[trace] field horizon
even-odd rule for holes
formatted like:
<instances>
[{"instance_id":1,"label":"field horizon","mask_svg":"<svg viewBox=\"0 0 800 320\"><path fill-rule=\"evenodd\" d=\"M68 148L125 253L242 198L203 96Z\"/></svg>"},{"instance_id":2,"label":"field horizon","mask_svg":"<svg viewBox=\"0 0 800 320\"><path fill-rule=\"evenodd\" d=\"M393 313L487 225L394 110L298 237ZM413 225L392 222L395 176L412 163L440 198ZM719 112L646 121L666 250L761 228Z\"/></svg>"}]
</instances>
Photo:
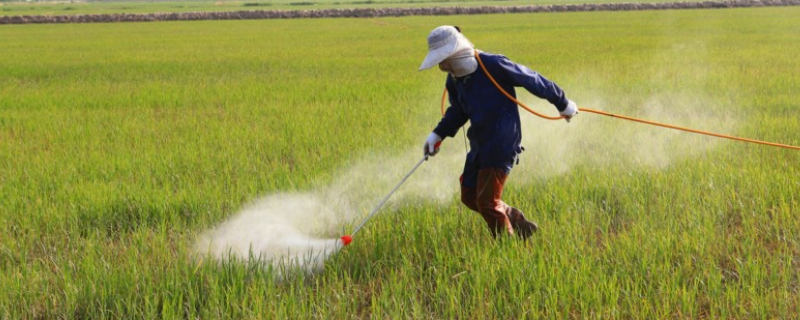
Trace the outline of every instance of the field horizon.
<instances>
[{"instance_id":1,"label":"field horizon","mask_svg":"<svg viewBox=\"0 0 800 320\"><path fill-rule=\"evenodd\" d=\"M744 8L752 7L799 6L798 0L695 0L685 1L663 0L632 1L616 0L605 1L597 0L542 0L532 1L510 0L400 0L337 1L323 0L291 2L269 1L216 1L194 0L150 1L38 1L33 3L17 1L0 1L0 24L45 23L93 23L166 21L277 19L320 18L368 18L410 16L418 15L425 16L436 15L440 16L508 13L527 13L620 11Z\"/></svg>"}]
</instances>

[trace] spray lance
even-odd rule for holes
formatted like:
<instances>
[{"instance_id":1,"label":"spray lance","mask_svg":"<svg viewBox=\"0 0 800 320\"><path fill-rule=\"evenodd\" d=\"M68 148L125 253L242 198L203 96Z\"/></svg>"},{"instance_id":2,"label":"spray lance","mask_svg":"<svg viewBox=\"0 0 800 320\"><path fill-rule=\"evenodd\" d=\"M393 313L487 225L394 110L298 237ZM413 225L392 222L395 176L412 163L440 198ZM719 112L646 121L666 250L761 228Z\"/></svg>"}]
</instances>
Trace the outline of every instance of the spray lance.
<instances>
[{"instance_id":1,"label":"spray lance","mask_svg":"<svg viewBox=\"0 0 800 320\"><path fill-rule=\"evenodd\" d=\"M350 244L353 238L362 228L378 211L388 200L400 187L422 164L424 162L428 159L429 155L426 154L423 158L419 160L416 164L402 179L378 204L375 208L373 208L366 218L355 229L351 234L342 236L340 239L345 246ZM437 149L441 146L441 141L435 144L435 148Z\"/></svg>"}]
</instances>

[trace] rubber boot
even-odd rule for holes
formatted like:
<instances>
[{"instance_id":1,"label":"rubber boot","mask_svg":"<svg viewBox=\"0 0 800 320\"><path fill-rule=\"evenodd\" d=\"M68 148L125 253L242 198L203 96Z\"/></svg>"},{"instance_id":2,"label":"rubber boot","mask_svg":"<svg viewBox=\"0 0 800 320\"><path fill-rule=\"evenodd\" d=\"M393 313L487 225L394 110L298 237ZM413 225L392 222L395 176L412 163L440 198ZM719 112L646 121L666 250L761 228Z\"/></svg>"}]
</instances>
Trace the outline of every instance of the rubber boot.
<instances>
[{"instance_id":1,"label":"rubber boot","mask_svg":"<svg viewBox=\"0 0 800 320\"><path fill-rule=\"evenodd\" d=\"M525 240L538 230L538 225L534 222L527 220L522 212L514 207L508 206L507 215L513 228L521 239Z\"/></svg>"}]
</instances>

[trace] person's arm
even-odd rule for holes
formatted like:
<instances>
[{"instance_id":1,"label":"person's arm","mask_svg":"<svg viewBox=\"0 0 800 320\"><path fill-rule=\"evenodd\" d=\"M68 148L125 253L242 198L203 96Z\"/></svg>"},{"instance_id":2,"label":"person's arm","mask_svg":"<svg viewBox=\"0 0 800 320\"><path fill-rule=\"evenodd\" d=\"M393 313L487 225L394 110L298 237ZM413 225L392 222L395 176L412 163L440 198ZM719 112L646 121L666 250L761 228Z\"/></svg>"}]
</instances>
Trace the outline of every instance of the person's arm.
<instances>
[{"instance_id":1,"label":"person's arm","mask_svg":"<svg viewBox=\"0 0 800 320\"><path fill-rule=\"evenodd\" d=\"M555 83L549 80L537 72L532 70L525 66L511 61L507 57L502 57L497 60L497 67L508 81L509 81L515 86L521 86L536 96L546 100L555 106L561 115L569 122L572 117L578 113L578 109L576 104L567 98L563 90Z\"/></svg>"},{"instance_id":2,"label":"person's arm","mask_svg":"<svg viewBox=\"0 0 800 320\"><path fill-rule=\"evenodd\" d=\"M454 94L455 88L452 84L452 80L449 75L446 86L449 96L449 101L451 106L447 108L444 115L436 127L426 140L424 147L424 155L435 155L438 151L439 146L445 137L453 137L457 132L469 119L467 114L463 112L463 109Z\"/></svg>"},{"instance_id":3,"label":"person's arm","mask_svg":"<svg viewBox=\"0 0 800 320\"><path fill-rule=\"evenodd\" d=\"M510 81L515 86L521 86L536 96L546 100L555 105L558 110L561 111L567 108L568 101L564 92L557 84L549 80L537 72L530 69L523 65L512 62L507 58L503 57L498 60L497 65L502 71L506 79Z\"/></svg>"},{"instance_id":4,"label":"person's arm","mask_svg":"<svg viewBox=\"0 0 800 320\"><path fill-rule=\"evenodd\" d=\"M463 112L463 109L457 99L455 92L455 86L452 85L452 79L449 75L446 85L448 92L450 107L447 108L443 117L439 123L433 131L442 138L447 137L453 137L458 131L469 119L467 114Z\"/></svg>"}]
</instances>

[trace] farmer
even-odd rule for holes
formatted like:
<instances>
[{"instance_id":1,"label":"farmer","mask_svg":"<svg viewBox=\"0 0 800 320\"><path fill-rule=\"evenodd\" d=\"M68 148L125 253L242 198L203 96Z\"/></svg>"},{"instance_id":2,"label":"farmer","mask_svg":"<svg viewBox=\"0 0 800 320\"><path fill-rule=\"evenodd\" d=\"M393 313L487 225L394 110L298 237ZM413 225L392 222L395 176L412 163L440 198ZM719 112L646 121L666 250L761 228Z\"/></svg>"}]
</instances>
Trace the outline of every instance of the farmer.
<instances>
[{"instance_id":1,"label":"farmer","mask_svg":"<svg viewBox=\"0 0 800 320\"><path fill-rule=\"evenodd\" d=\"M467 155L461 179L461 201L472 210L480 213L487 224L494 238L503 233L526 239L539 228L535 223L527 220L521 211L504 203L501 199L504 185L512 167L522 151L520 117L516 103L503 95L479 66L473 45L455 26L442 26L433 30L427 38L429 51L419 70L428 69L438 64L439 69L448 73L446 84L450 104L440 122L426 140L424 146L424 154L433 156L438 153L439 144L444 137L453 137L468 120L471 124L467 136L470 142L470 150ZM552 103L567 122L578 113L577 105L566 98L565 93L554 83L526 67L515 63L504 56L480 52L479 56L489 73L507 93L516 97L514 87L521 86L533 94Z\"/></svg>"}]
</instances>

